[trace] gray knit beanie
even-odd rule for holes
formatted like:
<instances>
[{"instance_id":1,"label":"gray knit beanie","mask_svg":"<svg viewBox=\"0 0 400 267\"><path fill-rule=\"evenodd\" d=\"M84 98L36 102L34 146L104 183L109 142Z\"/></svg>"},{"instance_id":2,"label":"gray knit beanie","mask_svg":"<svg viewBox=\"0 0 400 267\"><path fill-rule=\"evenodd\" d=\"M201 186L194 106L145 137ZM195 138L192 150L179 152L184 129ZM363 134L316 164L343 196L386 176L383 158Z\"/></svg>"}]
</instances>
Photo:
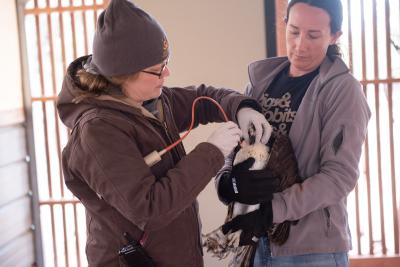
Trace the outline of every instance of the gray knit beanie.
<instances>
[{"instance_id":1,"label":"gray knit beanie","mask_svg":"<svg viewBox=\"0 0 400 267\"><path fill-rule=\"evenodd\" d=\"M135 73L146 68L160 63L169 56L169 47L165 32L155 19L132 3L126 0L112 0L109 5L100 15L98 19L96 31L93 42L93 54L87 65L88 68L106 77L131 74Z\"/></svg>"}]
</instances>

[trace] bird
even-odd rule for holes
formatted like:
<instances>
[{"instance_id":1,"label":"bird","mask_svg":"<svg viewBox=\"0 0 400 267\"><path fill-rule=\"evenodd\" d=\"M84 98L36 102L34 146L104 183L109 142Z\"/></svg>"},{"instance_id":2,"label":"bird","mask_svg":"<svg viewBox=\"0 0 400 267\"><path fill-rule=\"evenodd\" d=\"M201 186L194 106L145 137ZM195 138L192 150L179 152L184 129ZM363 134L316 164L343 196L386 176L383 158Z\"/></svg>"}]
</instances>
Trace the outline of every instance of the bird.
<instances>
[{"instance_id":1,"label":"bird","mask_svg":"<svg viewBox=\"0 0 400 267\"><path fill-rule=\"evenodd\" d=\"M266 168L270 170L272 174L280 177L280 182L277 191L282 191L296 183L301 183L301 179L298 173L297 161L290 140L286 135L273 133L270 141L267 145L260 143L250 143L243 142L236 154L232 165L234 166L242 162L251 157L255 159L254 163L249 170L260 170ZM224 235L222 231L222 225L220 227L203 236L203 247L215 257L222 259L226 258L229 254L233 253L234 255L231 262L229 263L229 267L240 267L251 266L255 254L256 246L254 245L239 246L241 230ZM268 229L266 229L269 241L279 245L284 244L289 236L291 225L298 222L287 221L278 224L274 224ZM233 202L228 205L228 210L225 222L231 221L234 217L259 209L259 204L249 205L237 202Z\"/></svg>"}]
</instances>

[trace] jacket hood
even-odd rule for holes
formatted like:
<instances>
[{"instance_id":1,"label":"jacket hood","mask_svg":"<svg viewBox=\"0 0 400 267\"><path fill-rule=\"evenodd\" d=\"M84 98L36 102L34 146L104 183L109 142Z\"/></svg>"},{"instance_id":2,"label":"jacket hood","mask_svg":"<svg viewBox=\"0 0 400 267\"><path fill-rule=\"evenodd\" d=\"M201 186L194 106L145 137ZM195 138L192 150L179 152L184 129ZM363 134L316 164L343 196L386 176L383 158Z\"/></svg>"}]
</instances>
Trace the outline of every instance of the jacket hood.
<instances>
[{"instance_id":1,"label":"jacket hood","mask_svg":"<svg viewBox=\"0 0 400 267\"><path fill-rule=\"evenodd\" d=\"M111 96L106 99L94 96L85 98L78 103L74 99L86 91L80 83L76 73L83 68L83 64L85 63L89 56L85 56L77 59L70 64L68 68L67 73L63 81L62 88L57 99L57 109L61 120L68 128L72 129L83 113L91 109L100 107L102 108L106 108L134 114L140 114L141 112L139 107L134 107L131 105L122 103L122 101L113 100Z\"/></svg>"}]
</instances>

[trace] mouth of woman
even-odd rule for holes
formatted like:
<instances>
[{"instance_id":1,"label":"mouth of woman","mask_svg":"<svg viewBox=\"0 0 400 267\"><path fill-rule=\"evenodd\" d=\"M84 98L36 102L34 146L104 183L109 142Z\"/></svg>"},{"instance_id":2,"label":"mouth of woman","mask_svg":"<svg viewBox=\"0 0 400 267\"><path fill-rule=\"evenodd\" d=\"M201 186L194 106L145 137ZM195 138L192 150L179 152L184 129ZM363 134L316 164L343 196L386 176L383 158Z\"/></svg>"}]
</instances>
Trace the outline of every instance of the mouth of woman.
<instances>
[{"instance_id":1,"label":"mouth of woman","mask_svg":"<svg viewBox=\"0 0 400 267\"><path fill-rule=\"evenodd\" d=\"M295 55L293 56L297 59L304 60L308 58L307 56L303 55Z\"/></svg>"}]
</instances>

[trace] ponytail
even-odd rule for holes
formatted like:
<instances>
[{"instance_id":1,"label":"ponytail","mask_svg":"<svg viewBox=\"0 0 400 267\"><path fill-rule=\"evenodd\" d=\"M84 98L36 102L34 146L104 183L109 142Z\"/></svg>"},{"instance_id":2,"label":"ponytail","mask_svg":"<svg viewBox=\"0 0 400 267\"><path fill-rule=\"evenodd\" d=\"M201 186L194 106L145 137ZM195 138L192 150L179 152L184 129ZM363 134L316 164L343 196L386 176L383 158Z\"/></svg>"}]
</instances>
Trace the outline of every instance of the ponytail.
<instances>
[{"instance_id":1,"label":"ponytail","mask_svg":"<svg viewBox=\"0 0 400 267\"><path fill-rule=\"evenodd\" d=\"M78 70L76 76L78 77L80 85L83 90L81 94L74 99L74 103L78 103L84 99L90 97L94 97L106 94L108 95L117 94L122 94L121 88L120 86L127 80L131 78L135 78L137 74L124 75L107 78L100 74L95 74L88 72L84 68L82 69Z\"/></svg>"},{"instance_id":2,"label":"ponytail","mask_svg":"<svg viewBox=\"0 0 400 267\"><path fill-rule=\"evenodd\" d=\"M327 50L326 55L331 59L333 59L335 56L342 57L342 53L340 47L336 44L331 44L333 45L329 45Z\"/></svg>"}]
</instances>

